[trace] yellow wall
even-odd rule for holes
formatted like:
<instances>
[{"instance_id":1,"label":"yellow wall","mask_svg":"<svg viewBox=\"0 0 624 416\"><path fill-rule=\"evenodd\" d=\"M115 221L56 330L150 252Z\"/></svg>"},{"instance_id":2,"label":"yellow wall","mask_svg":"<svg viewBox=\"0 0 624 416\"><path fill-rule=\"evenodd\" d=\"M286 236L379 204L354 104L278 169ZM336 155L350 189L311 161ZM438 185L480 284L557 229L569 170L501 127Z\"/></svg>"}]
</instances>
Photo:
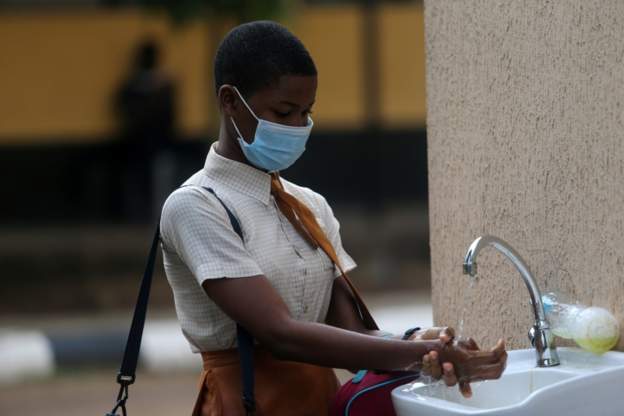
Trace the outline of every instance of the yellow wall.
<instances>
[{"instance_id":1,"label":"yellow wall","mask_svg":"<svg viewBox=\"0 0 624 416\"><path fill-rule=\"evenodd\" d=\"M315 125L321 128L332 128L345 129L361 127L364 116L364 108L363 73L360 68L363 60L362 53L361 34L362 14L355 6L335 6L325 8L317 7L305 9L292 25L286 24L299 37L309 50L315 61L319 75L319 84L317 94L317 102L314 107Z\"/></svg>"},{"instance_id":2,"label":"yellow wall","mask_svg":"<svg viewBox=\"0 0 624 416\"><path fill-rule=\"evenodd\" d=\"M97 12L39 15L0 15L0 56L4 57L0 70L0 136L7 140L46 141L85 139L97 140L113 131L112 97L128 66L135 46L147 33L163 41L164 67L172 72L180 87L179 108L181 125L186 131L199 130L206 126L206 100L203 92L204 80L202 63L206 62L203 27L198 23L173 31L163 17L145 15L136 11L110 12Z\"/></svg>"},{"instance_id":3,"label":"yellow wall","mask_svg":"<svg viewBox=\"0 0 624 416\"><path fill-rule=\"evenodd\" d=\"M219 38L229 26L223 22L216 27L198 21L182 27L172 27L164 15L148 14L131 9L120 11L91 11L39 14L0 14L0 144L25 143L53 143L103 139L115 131L115 122L111 107L113 93L127 70L135 46L147 34L156 38L162 43L164 66L177 82L179 126L186 135L215 130L218 117L214 104L211 68L212 55ZM300 37L313 56L319 70L319 88L314 118L318 129L348 129L362 127L364 120L363 46L361 42L362 15L357 6L304 7L296 18L284 23ZM380 12L381 42L381 113L383 124L390 126L423 126L425 117L424 79L424 50L422 6L416 5L384 6Z\"/></svg>"},{"instance_id":4,"label":"yellow wall","mask_svg":"<svg viewBox=\"0 0 624 416\"><path fill-rule=\"evenodd\" d=\"M421 2L413 5L387 5L382 8L379 16L380 24L380 103L382 123L390 127L412 126L417 123L423 126L426 118L426 103L425 88L426 84L425 69L424 28L423 7Z\"/></svg>"}]
</instances>

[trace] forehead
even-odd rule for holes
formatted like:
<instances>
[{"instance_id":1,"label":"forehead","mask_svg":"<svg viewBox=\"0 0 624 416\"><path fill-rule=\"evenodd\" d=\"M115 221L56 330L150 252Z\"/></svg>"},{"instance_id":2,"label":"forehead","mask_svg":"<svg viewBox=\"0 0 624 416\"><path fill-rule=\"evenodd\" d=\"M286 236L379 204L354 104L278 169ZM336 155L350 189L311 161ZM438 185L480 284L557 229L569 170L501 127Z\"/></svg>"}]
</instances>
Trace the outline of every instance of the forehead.
<instances>
[{"instance_id":1,"label":"forehead","mask_svg":"<svg viewBox=\"0 0 624 416\"><path fill-rule=\"evenodd\" d=\"M264 88L260 89L252 96L252 100L258 102L276 102L285 101L303 106L309 106L314 102L316 94L317 84L317 76L285 75L279 78L278 82Z\"/></svg>"}]
</instances>

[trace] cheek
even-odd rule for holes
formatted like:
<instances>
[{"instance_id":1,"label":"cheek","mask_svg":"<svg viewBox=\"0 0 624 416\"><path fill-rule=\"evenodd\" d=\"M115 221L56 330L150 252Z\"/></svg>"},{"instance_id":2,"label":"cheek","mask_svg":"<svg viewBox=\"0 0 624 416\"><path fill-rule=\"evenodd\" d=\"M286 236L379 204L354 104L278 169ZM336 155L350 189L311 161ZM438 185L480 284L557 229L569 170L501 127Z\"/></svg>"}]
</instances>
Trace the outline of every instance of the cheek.
<instances>
[{"instance_id":1,"label":"cheek","mask_svg":"<svg viewBox=\"0 0 624 416\"><path fill-rule=\"evenodd\" d=\"M252 143L254 139L257 123L256 119L252 116L248 114L242 114L237 117L236 116L234 120L244 140L248 143ZM233 130L234 136L237 136L235 128Z\"/></svg>"},{"instance_id":2,"label":"cheek","mask_svg":"<svg viewBox=\"0 0 624 416\"><path fill-rule=\"evenodd\" d=\"M297 113L293 116L289 118L288 122L282 123L285 124L295 127L303 127L307 126L308 122L308 115L302 115L301 113Z\"/></svg>"}]
</instances>

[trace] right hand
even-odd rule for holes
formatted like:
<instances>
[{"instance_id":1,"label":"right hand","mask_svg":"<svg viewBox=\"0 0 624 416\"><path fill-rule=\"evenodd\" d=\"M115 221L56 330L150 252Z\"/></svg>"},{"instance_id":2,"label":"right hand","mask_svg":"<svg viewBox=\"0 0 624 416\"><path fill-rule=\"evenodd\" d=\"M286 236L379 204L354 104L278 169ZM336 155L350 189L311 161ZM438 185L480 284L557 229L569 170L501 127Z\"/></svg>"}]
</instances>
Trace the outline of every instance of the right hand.
<instances>
[{"instance_id":1,"label":"right hand","mask_svg":"<svg viewBox=\"0 0 624 416\"><path fill-rule=\"evenodd\" d=\"M459 387L461 392L464 397L471 397L472 393L470 386L471 382L500 378L506 366L507 355L504 342L501 338L495 346L489 351L480 350L475 341L471 338L462 338L446 344L440 349L440 361L444 363L442 368L446 371L450 369L453 370L459 382Z\"/></svg>"}]
</instances>

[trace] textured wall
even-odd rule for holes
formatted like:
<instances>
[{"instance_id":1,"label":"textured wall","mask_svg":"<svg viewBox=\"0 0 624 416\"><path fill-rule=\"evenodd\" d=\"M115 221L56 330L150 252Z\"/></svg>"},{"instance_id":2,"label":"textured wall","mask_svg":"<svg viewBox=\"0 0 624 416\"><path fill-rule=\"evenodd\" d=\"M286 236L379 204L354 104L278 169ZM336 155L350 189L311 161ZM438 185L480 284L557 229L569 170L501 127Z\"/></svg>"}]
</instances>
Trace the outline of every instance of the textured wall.
<instances>
[{"instance_id":1,"label":"textured wall","mask_svg":"<svg viewBox=\"0 0 624 416\"><path fill-rule=\"evenodd\" d=\"M463 316L463 332L491 345L497 337L505 337L512 348L528 347L526 333L532 322L528 294L517 272L494 249L487 249L480 255L478 280L471 289L468 278L461 273L462 260L469 243L480 234L493 234L507 241L525 257L542 290L563 289L585 303L606 307L614 312L622 325L624 318L624 4L621 0L519 1L448 1L430 0L425 2L432 273L434 321L458 326Z\"/></svg>"}]
</instances>

